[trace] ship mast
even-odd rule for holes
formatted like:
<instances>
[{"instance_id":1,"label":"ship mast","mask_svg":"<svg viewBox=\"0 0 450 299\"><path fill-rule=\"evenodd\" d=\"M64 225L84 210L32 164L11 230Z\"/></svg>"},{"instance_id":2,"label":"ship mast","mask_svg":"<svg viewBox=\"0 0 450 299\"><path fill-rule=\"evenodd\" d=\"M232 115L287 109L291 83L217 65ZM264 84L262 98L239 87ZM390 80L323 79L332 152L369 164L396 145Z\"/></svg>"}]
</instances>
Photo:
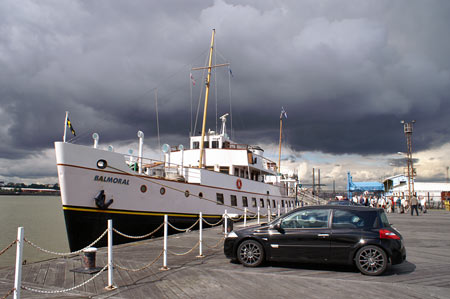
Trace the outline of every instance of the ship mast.
<instances>
[{"instance_id":1,"label":"ship mast","mask_svg":"<svg viewBox=\"0 0 450 299\"><path fill-rule=\"evenodd\" d=\"M206 119L208 103L209 91L210 82L212 65L212 60L214 43L215 29L213 29L212 32L211 43L209 59L208 68L208 72L205 85L206 85L205 95L204 110L203 118L202 131L201 139L200 144L200 151L199 168L203 167L204 145L205 130L206 124Z\"/></svg>"}]
</instances>

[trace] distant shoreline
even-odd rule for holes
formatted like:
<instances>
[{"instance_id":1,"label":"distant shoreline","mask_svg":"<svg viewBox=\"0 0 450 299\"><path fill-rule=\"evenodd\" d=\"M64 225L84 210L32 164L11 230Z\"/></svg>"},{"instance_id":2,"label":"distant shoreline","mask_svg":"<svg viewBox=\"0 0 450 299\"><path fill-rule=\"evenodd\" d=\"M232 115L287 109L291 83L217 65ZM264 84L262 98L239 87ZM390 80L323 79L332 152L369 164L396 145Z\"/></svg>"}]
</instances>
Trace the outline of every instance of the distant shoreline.
<instances>
[{"instance_id":1,"label":"distant shoreline","mask_svg":"<svg viewBox=\"0 0 450 299\"><path fill-rule=\"evenodd\" d=\"M32 196L60 196L60 192L44 192L46 191L34 193L28 192L15 192L11 191L13 192L0 192L0 196L4 195L13 196L29 195Z\"/></svg>"}]
</instances>

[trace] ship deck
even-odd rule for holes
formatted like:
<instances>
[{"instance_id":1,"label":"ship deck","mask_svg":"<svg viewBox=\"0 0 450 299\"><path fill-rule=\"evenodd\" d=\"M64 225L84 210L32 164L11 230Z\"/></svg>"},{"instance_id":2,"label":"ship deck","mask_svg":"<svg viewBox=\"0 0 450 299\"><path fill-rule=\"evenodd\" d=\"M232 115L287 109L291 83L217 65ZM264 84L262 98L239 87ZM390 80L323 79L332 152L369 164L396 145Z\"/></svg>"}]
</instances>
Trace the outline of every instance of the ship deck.
<instances>
[{"instance_id":1,"label":"ship deck","mask_svg":"<svg viewBox=\"0 0 450 299\"><path fill-rule=\"evenodd\" d=\"M106 270L91 282L78 289L66 293L50 295L44 295L22 290L22 298L40 298L45 297L62 298L240 298L300 297L315 298L360 298L363 293L366 297L389 298L450 298L450 236L448 232L450 225L450 213L443 211L430 211L418 217L405 214L388 214L389 219L404 237L407 251L407 262L391 267L383 276L375 277L363 276L352 267L272 263L256 268L245 268L238 264L232 263L224 257L222 244L214 249L204 248L204 258L197 258L198 249L184 256L168 255L168 271L161 271L162 259L147 269L139 272L131 272L114 269L114 281L118 288L110 291L104 289L108 282ZM79 255L67 258L58 258L24 265L22 277L23 284L29 287L56 291L73 287L92 277L88 274L74 273L69 270L81 267L81 259ZM162 237L150 240L114 246L114 259L116 263L129 268L138 268L156 258L162 250ZM195 245L198 239L198 231L168 236L168 249L175 252L186 252ZM14 268L2 268L0 272L0 298L12 288L14 281ZM206 245L213 246L222 236L222 228L217 227L204 230L203 238ZM105 266L107 254L106 248L101 248L97 254L97 266Z\"/></svg>"}]
</instances>

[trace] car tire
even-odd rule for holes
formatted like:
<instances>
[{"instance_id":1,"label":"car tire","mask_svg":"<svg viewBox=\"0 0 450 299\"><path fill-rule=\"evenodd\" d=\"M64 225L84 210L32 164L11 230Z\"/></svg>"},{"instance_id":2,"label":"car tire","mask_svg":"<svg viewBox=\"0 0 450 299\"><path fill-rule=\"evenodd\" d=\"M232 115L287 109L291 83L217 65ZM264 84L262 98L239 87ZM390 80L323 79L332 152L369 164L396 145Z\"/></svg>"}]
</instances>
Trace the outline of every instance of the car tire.
<instances>
[{"instance_id":1,"label":"car tire","mask_svg":"<svg viewBox=\"0 0 450 299\"><path fill-rule=\"evenodd\" d=\"M388 263L388 259L387 255L384 250L377 246L369 245L370 246L365 246L359 249L355 257L355 262L358 269L362 274L371 276L375 276L380 275L386 271Z\"/></svg>"},{"instance_id":2,"label":"car tire","mask_svg":"<svg viewBox=\"0 0 450 299\"><path fill-rule=\"evenodd\" d=\"M254 240L246 240L239 245L237 251L237 257L239 262L243 265L247 267L256 267L262 264L264 260L264 251L262 245L258 242Z\"/></svg>"}]
</instances>

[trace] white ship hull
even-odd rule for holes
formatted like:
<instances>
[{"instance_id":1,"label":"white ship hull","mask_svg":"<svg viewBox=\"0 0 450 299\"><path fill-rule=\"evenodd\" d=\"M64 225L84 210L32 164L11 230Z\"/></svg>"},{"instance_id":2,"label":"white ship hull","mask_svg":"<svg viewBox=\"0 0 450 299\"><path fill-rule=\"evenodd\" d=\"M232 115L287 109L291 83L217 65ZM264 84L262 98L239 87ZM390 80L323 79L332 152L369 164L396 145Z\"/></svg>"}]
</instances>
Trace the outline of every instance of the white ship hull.
<instances>
[{"instance_id":1,"label":"white ship hull","mask_svg":"<svg viewBox=\"0 0 450 299\"><path fill-rule=\"evenodd\" d=\"M276 213L279 206L282 212L294 205L295 198L282 195L286 190L279 186L203 169L183 167L175 168L184 181L140 174L132 170L126 162L126 155L79 145L61 142L55 142L56 155L61 194L70 248L74 250L80 249L94 241L106 228L106 219L113 219L114 227L126 234L135 235L146 234L160 225L165 214L169 215L169 221L181 228L190 226L197 220L200 211L209 222L218 222L226 210L230 214L243 215L245 207L250 215L256 214L259 206L262 214L267 214L270 203L271 213ZM105 195L105 202L113 200L109 207L99 207L94 198L103 190ZM99 160L106 160L106 166L103 170L97 166ZM123 243L131 240L115 237L115 243ZM223 204L218 199L218 194L223 194Z\"/></svg>"}]
</instances>

